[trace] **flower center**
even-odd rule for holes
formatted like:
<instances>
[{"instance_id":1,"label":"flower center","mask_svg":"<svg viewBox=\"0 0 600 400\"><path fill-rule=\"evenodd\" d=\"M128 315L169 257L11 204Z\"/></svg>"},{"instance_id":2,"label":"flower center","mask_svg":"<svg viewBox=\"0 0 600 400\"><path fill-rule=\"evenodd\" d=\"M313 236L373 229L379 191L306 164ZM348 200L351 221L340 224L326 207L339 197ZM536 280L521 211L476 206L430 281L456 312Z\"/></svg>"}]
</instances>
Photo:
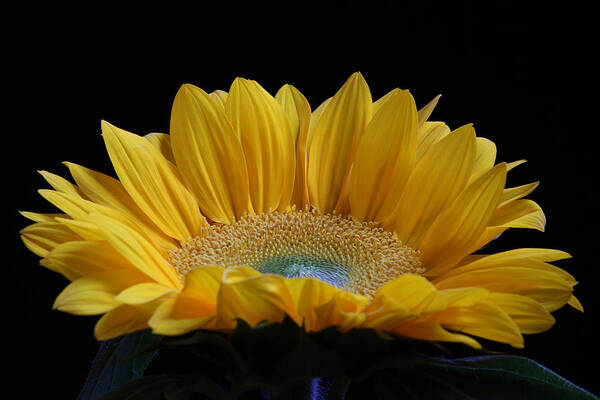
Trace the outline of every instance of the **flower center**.
<instances>
[{"instance_id":1,"label":"flower center","mask_svg":"<svg viewBox=\"0 0 600 400\"><path fill-rule=\"evenodd\" d=\"M350 292L371 296L385 283L405 273L422 273L419 252L402 244L391 232L383 230L376 222L357 222L348 217L330 214L322 215L316 210L292 210L287 211L248 215L230 225L215 224L207 227L201 235L181 243L181 248L170 251L170 262L182 277L192 270L204 265L220 265L224 267L246 265L264 273L273 273L291 277L313 277Z\"/></svg>"}]
</instances>

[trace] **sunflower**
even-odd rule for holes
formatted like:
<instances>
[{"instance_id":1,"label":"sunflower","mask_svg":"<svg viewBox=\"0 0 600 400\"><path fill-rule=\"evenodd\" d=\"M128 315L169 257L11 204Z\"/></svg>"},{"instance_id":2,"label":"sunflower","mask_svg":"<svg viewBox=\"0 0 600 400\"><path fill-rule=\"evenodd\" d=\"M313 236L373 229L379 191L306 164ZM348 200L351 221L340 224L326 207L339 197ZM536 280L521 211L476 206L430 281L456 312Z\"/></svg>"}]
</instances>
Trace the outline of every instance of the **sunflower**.
<instances>
[{"instance_id":1,"label":"sunflower","mask_svg":"<svg viewBox=\"0 0 600 400\"><path fill-rule=\"evenodd\" d=\"M361 327L426 341L460 342L479 349L478 337L523 348L523 335L547 331L555 322L551 313L567 303L582 311L581 303L572 294L576 279L550 262L571 257L564 251L526 247L493 254L474 253L509 228L544 229L545 215L535 201L524 199L539 183L505 188L507 172L524 161L496 163L496 147L492 141L477 136L471 123L451 131L445 123L428 121L439 96L418 111L409 90L394 89L374 103L362 74L354 73L334 95L313 111L305 97L294 87L286 84L273 97L255 81L236 78L227 92L218 90L209 94L187 83L179 89L173 104L169 134L155 133L139 136L102 121L103 138L118 179L66 161L75 184L49 172L40 172L54 190L38 190L42 196L63 212L55 214L21 213L35 222L20 231L25 245L42 259L39 263L71 281L55 300L54 309L78 315L102 315L94 329L98 341L148 328L159 335L179 335L195 330L233 331L239 318L254 326L262 322L280 322L287 316L310 332L335 326L342 332Z\"/></svg>"}]
</instances>

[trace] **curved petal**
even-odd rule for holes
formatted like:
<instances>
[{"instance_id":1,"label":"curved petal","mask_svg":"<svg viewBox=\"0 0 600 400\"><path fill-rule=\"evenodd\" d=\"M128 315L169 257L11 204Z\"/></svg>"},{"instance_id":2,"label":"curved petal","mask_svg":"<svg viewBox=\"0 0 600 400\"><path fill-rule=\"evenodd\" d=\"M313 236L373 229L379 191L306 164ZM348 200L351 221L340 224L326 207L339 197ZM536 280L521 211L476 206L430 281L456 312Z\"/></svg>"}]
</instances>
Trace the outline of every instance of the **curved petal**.
<instances>
[{"instance_id":1,"label":"curved petal","mask_svg":"<svg viewBox=\"0 0 600 400\"><path fill-rule=\"evenodd\" d=\"M435 97L427 104L422 108L418 110L418 124L419 128L422 127L429 118L431 114L437 105L441 96L441 94L440 94Z\"/></svg>"},{"instance_id":2,"label":"curved petal","mask_svg":"<svg viewBox=\"0 0 600 400\"><path fill-rule=\"evenodd\" d=\"M183 318L173 318L173 315L176 311L178 303L177 302L177 298L171 298L164 301L158 306L150 319L149 318L148 324L152 329L154 334L165 335L180 335L199 329L205 328L214 320L215 314L213 313L206 316Z\"/></svg>"},{"instance_id":3,"label":"curved petal","mask_svg":"<svg viewBox=\"0 0 600 400\"><path fill-rule=\"evenodd\" d=\"M529 297L539 302L549 311L553 311L563 306L569 301L573 290L572 285L561 276L552 271L536 268L505 266L473 270L441 278L435 282L435 286L439 289L466 287L475 286L485 288L492 292L509 293L518 294Z\"/></svg>"},{"instance_id":4,"label":"curved petal","mask_svg":"<svg viewBox=\"0 0 600 400\"><path fill-rule=\"evenodd\" d=\"M203 90L192 85L187 84L182 86L175 97L171 117L171 138L174 155L178 168L188 187L193 192L204 215L216 222L229 224L251 212L249 193L248 173L242 145L232 126L225 115L225 111Z\"/></svg>"},{"instance_id":5,"label":"curved petal","mask_svg":"<svg viewBox=\"0 0 600 400\"><path fill-rule=\"evenodd\" d=\"M411 246L425 233L431 224L444 208L455 199L465 186L471 174L475 153L475 132L471 125L466 125L450 134L434 145L416 165L406 184L402 195L392 216L386 225L390 225L404 244Z\"/></svg>"},{"instance_id":6,"label":"curved petal","mask_svg":"<svg viewBox=\"0 0 600 400\"><path fill-rule=\"evenodd\" d=\"M146 139L118 128L102 120L102 127L103 135L109 155L119 179L131 197L150 219L166 234L179 240L197 236L206 222L204 218L200 213L196 200L181 182L174 165L164 158L156 148Z\"/></svg>"},{"instance_id":7,"label":"curved petal","mask_svg":"<svg viewBox=\"0 0 600 400\"><path fill-rule=\"evenodd\" d=\"M451 132L449 127L444 122L425 122L424 125L419 128L417 142L416 159L418 162L431 147L445 137Z\"/></svg>"},{"instance_id":8,"label":"curved petal","mask_svg":"<svg viewBox=\"0 0 600 400\"><path fill-rule=\"evenodd\" d=\"M567 281L575 283L575 279L565 271L546 263L571 258L570 254L561 250L540 248L520 248L493 254L482 254L471 260L467 259L463 262L459 263L456 267L444 275L447 276L457 275L465 272L482 269L507 266L516 266L542 269L552 271L563 277Z\"/></svg>"},{"instance_id":9,"label":"curved petal","mask_svg":"<svg viewBox=\"0 0 600 400\"><path fill-rule=\"evenodd\" d=\"M349 197L352 216L359 221L368 220L382 221L393 211L414 166L416 158L417 134L417 112L414 100L408 90L394 92L367 125L366 131L359 144L350 180L350 188Z\"/></svg>"},{"instance_id":10,"label":"curved petal","mask_svg":"<svg viewBox=\"0 0 600 400\"><path fill-rule=\"evenodd\" d=\"M110 207L123 213L135 223L148 236L159 246L163 248L170 249L175 248L175 242L169 237L161 232L156 226L136 204L119 181L109 176L73 163L65 162L75 180L84 194L95 203L108 207Z\"/></svg>"},{"instance_id":11,"label":"curved petal","mask_svg":"<svg viewBox=\"0 0 600 400\"><path fill-rule=\"evenodd\" d=\"M458 307L450 307L442 312L435 314L432 319L448 329L473 335L503 343L507 343L514 347L519 348L524 347L524 341L518 326L505 311L489 299L484 299L468 306Z\"/></svg>"},{"instance_id":12,"label":"curved petal","mask_svg":"<svg viewBox=\"0 0 600 400\"><path fill-rule=\"evenodd\" d=\"M171 143L171 139L170 135L162 133L149 133L143 137L150 142L166 159L175 164L175 160L173 155Z\"/></svg>"},{"instance_id":13,"label":"curved petal","mask_svg":"<svg viewBox=\"0 0 600 400\"><path fill-rule=\"evenodd\" d=\"M440 274L452 267L460 260L467 255L473 242L481 236L498 204L506 179L506 163L501 163L481 176L465 189L455 200L451 205L444 209L421 239L415 242L414 246L421 251L421 261L427 269L427 274L433 276Z\"/></svg>"},{"instance_id":14,"label":"curved petal","mask_svg":"<svg viewBox=\"0 0 600 400\"><path fill-rule=\"evenodd\" d=\"M209 94L210 96L216 104L224 110L228 95L228 93L222 90L215 90Z\"/></svg>"},{"instance_id":15,"label":"curved petal","mask_svg":"<svg viewBox=\"0 0 600 400\"><path fill-rule=\"evenodd\" d=\"M110 270L126 269L131 268L131 264L112 248L107 241L69 241L56 246L46 257L51 264L62 268L80 276L87 276Z\"/></svg>"},{"instance_id":16,"label":"curved petal","mask_svg":"<svg viewBox=\"0 0 600 400\"><path fill-rule=\"evenodd\" d=\"M321 117L326 107L331 101L332 97L330 97L323 102L312 112L307 135L307 141L306 146L307 158L308 160L308 150L311 146L312 140L315 130L319 123Z\"/></svg>"},{"instance_id":17,"label":"curved petal","mask_svg":"<svg viewBox=\"0 0 600 400\"><path fill-rule=\"evenodd\" d=\"M499 208L511 202L526 196L535 190L539 184L539 181L528 184L510 188L505 188L500 201Z\"/></svg>"},{"instance_id":18,"label":"curved petal","mask_svg":"<svg viewBox=\"0 0 600 400\"><path fill-rule=\"evenodd\" d=\"M354 73L334 96L324 109L312 133L308 153L308 187L311 204L316 207L323 213L329 213L338 208L343 201L343 189L348 179L352 163L354 159L358 144L364 133L367 124L371 118L372 101L368 86L360 73Z\"/></svg>"},{"instance_id":19,"label":"curved petal","mask_svg":"<svg viewBox=\"0 0 600 400\"><path fill-rule=\"evenodd\" d=\"M44 178L52 187L54 189L59 192L68 194L80 197L82 197L81 191L76 186L69 182L65 179L55 174L45 171L38 171Z\"/></svg>"},{"instance_id":20,"label":"curved petal","mask_svg":"<svg viewBox=\"0 0 600 400\"><path fill-rule=\"evenodd\" d=\"M397 92L403 90L399 88L394 88L383 96L381 97L377 100L373 102L372 107L372 115L375 115L379 110L387 101L389 98Z\"/></svg>"},{"instance_id":21,"label":"curved petal","mask_svg":"<svg viewBox=\"0 0 600 400\"><path fill-rule=\"evenodd\" d=\"M249 267L236 267L225 270L222 279L222 285L218 294L217 309L217 328L233 329L238 318L242 319L253 327L263 321L274 322L280 322L286 313L296 320L294 303L284 277L279 275L263 274Z\"/></svg>"},{"instance_id":22,"label":"curved petal","mask_svg":"<svg viewBox=\"0 0 600 400\"><path fill-rule=\"evenodd\" d=\"M332 298L341 290L318 279L312 278L292 278L286 281L296 307L297 323L304 326L307 332L319 330L321 326L317 318L315 310L332 299Z\"/></svg>"},{"instance_id":23,"label":"curved petal","mask_svg":"<svg viewBox=\"0 0 600 400\"><path fill-rule=\"evenodd\" d=\"M320 306L316 307L314 311L318 322L319 330L336 325L342 331L346 331L352 328L360 326L366 320L366 315L362 310L364 306L368 303L369 299L366 297L343 291L339 291L328 301Z\"/></svg>"},{"instance_id":24,"label":"curved petal","mask_svg":"<svg viewBox=\"0 0 600 400\"><path fill-rule=\"evenodd\" d=\"M285 210L289 205L293 191L296 160L294 140L289 121L280 104L255 81L238 78L232 84L225 106L225 112L241 140L248 172L250 195L253 208L255 213L269 212L276 209Z\"/></svg>"},{"instance_id":25,"label":"curved petal","mask_svg":"<svg viewBox=\"0 0 600 400\"><path fill-rule=\"evenodd\" d=\"M41 257L46 257L54 248L63 243L71 241L78 241L82 238L70 229L62 224L57 222L39 222L30 225L21 230L20 232L22 240L27 248L35 254Z\"/></svg>"},{"instance_id":26,"label":"curved petal","mask_svg":"<svg viewBox=\"0 0 600 400\"><path fill-rule=\"evenodd\" d=\"M549 329L554 325L555 321L554 317L538 302L528 297L509 293L492 293L489 300L496 304L510 316L517 325L522 333L527 334L531 334L543 332Z\"/></svg>"},{"instance_id":27,"label":"curved petal","mask_svg":"<svg viewBox=\"0 0 600 400\"><path fill-rule=\"evenodd\" d=\"M36 222L56 222L55 219L57 217L69 218L66 214L62 213L40 213L24 211L19 211L19 213L29 220Z\"/></svg>"},{"instance_id":28,"label":"curved petal","mask_svg":"<svg viewBox=\"0 0 600 400\"><path fill-rule=\"evenodd\" d=\"M187 274L184 289L179 293L164 301L156 310L149 322L154 332L158 334L175 335L180 335L196 329L204 328L213 322L216 315L218 294L225 269L221 267L209 266L204 266L195 269Z\"/></svg>"},{"instance_id":29,"label":"curved petal","mask_svg":"<svg viewBox=\"0 0 600 400\"><path fill-rule=\"evenodd\" d=\"M140 307L127 305L122 305L114 309L103 315L96 324L94 330L94 334L97 340L101 341L111 339L115 337L136 331L148 328L148 320L151 315L151 311Z\"/></svg>"},{"instance_id":30,"label":"curved petal","mask_svg":"<svg viewBox=\"0 0 600 400\"><path fill-rule=\"evenodd\" d=\"M494 226L518 228L524 228L535 229L543 232L545 229L546 218L540 206L532 200L523 199L511 202L497 209L489 223L490 226Z\"/></svg>"},{"instance_id":31,"label":"curved petal","mask_svg":"<svg viewBox=\"0 0 600 400\"><path fill-rule=\"evenodd\" d=\"M409 323L418 317L444 310L447 305L435 288L427 279L417 275L407 274L387 283L378 290L369 306L364 309L367 319L364 325L376 329L393 331L401 325Z\"/></svg>"},{"instance_id":32,"label":"curved petal","mask_svg":"<svg viewBox=\"0 0 600 400\"><path fill-rule=\"evenodd\" d=\"M311 119L311 110L308 102L301 92L291 85L286 84L276 94L275 98L282 106L284 111L289 119L295 139L296 153L296 162L294 188L292 199L292 203L299 209L304 209L309 202L308 195L308 189L306 180L307 164L306 162L307 158L306 153L308 132Z\"/></svg>"},{"instance_id":33,"label":"curved petal","mask_svg":"<svg viewBox=\"0 0 600 400\"><path fill-rule=\"evenodd\" d=\"M90 220L95 223L113 248L117 251L135 267L159 283L168 286L179 289L182 285L179 277L174 269L157 249L141 235L133 229L122 223L114 219L97 214L90 214Z\"/></svg>"},{"instance_id":34,"label":"curved petal","mask_svg":"<svg viewBox=\"0 0 600 400\"><path fill-rule=\"evenodd\" d=\"M583 307L581 303L576 297L572 295L569 299L568 302L569 305L581 312L583 312L584 311Z\"/></svg>"},{"instance_id":35,"label":"curved petal","mask_svg":"<svg viewBox=\"0 0 600 400\"><path fill-rule=\"evenodd\" d=\"M119 293L115 298L118 301L125 304L135 305L148 303L166 295L166 294L176 292L172 287L152 282L143 282L127 288Z\"/></svg>"},{"instance_id":36,"label":"curved petal","mask_svg":"<svg viewBox=\"0 0 600 400\"><path fill-rule=\"evenodd\" d=\"M474 181L494 166L496 158L497 151L495 143L488 139L481 137L476 137L476 148L477 146L475 161L471 177L469 183Z\"/></svg>"},{"instance_id":37,"label":"curved petal","mask_svg":"<svg viewBox=\"0 0 600 400\"><path fill-rule=\"evenodd\" d=\"M376 293L372 303L376 303L379 297L387 297L406 306L410 311L416 315L424 315L443 310L446 306L446 302L439 294L435 286L430 283L429 280L421 276L413 274L404 274L398 278L383 285Z\"/></svg>"},{"instance_id":38,"label":"curved petal","mask_svg":"<svg viewBox=\"0 0 600 400\"><path fill-rule=\"evenodd\" d=\"M115 299L115 294L111 285L103 280L91 278L81 278L74 281L65 288L59 295L54 302L53 309L57 309L64 312L77 315L93 315L102 314L112 310L119 306L120 302Z\"/></svg>"},{"instance_id":39,"label":"curved petal","mask_svg":"<svg viewBox=\"0 0 600 400\"><path fill-rule=\"evenodd\" d=\"M474 339L466 335L450 332L442 327L438 322L427 319L422 320L420 319L413 322L397 326L389 331L391 333L400 335L411 338L422 340L453 342L463 343L476 349L480 349L481 345Z\"/></svg>"}]
</instances>

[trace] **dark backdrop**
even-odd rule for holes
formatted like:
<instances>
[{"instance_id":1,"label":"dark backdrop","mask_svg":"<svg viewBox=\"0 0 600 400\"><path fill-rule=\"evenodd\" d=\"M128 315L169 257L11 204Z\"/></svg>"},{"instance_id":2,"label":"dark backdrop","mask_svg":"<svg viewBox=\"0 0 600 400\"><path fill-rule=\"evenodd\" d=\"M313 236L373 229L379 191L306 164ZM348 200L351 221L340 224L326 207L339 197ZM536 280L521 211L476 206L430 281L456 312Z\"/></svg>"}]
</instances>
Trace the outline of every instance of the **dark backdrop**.
<instances>
[{"instance_id":1,"label":"dark backdrop","mask_svg":"<svg viewBox=\"0 0 600 400\"><path fill-rule=\"evenodd\" d=\"M52 212L52 208L35 191L47 185L35 170L46 170L68 176L62 161L69 160L113 175L100 134L101 118L133 133L168 132L171 103L179 86L187 81L208 90L227 89L236 75L257 80L273 95L283 83L290 83L303 92L314 108L336 91L353 71L361 71L369 84L374 100L395 87L410 89L420 107L441 92L443 96L431 119L446 121L452 129L473 121L478 134L497 142L499 161L529 160L509 174L510 186L541 180L541 186L529 197L542 205L548 219L546 232L510 230L494 243L494 250L522 247L547 247L568 250L575 258L559 263L581 282L575 290L587 311L582 314L567 306L555 313L557 325L546 333L527 337L525 350L504 350L533 358L591 392L600 393L600 385L586 360L599 357L593 323L600 315L600 302L594 291L596 238L586 233L586 226L593 223L591 179L594 147L572 123L583 117L573 110L572 81L577 64L565 37L563 10L529 9L511 1L483 8L472 2L408 7L368 1L330 5L297 4L288 9L229 5L219 10L154 10L153 16L146 16L147 8L126 12L122 9L36 9L34 16L13 15L19 23L9 39L4 98L11 104L4 109L5 212L4 245L8 251L4 329L7 339L3 342L15 374L11 382L27 395L42 390L54 398L74 398L81 386L98 345L91 334L96 317L77 317L50 310L54 299L67 282L59 276L38 266L38 258L25 249L16 233L29 223L16 210Z\"/></svg>"}]
</instances>

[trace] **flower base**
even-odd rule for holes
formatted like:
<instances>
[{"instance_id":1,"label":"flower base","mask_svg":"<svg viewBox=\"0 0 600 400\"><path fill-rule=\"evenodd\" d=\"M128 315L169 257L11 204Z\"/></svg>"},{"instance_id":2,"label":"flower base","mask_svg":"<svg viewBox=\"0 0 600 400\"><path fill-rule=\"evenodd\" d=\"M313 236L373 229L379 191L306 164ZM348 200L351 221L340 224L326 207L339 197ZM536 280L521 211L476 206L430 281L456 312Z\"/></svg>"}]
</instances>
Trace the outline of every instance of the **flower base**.
<instances>
[{"instance_id":1,"label":"flower base","mask_svg":"<svg viewBox=\"0 0 600 400\"><path fill-rule=\"evenodd\" d=\"M80 399L129 400L253 399L268 400L291 399L329 400L336 399L429 399L433 398L456 399L487 399L500 398L523 399L537 398L554 399L594 399L594 396L527 358L501 355L472 357L451 360L424 354L416 349L421 342L386 336L369 329L356 329L342 333L333 328L313 333L307 333L287 317L282 323L264 324L253 328L241 321L232 333L199 331L177 337L158 337L145 331L117 339L121 345L112 343L113 355L95 361L96 367L104 362L104 368L93 368ZM142 376L141 372L156 352L160 352ZM127 346L131 352L124 354Z\"/></svg>"}]
</instances>

